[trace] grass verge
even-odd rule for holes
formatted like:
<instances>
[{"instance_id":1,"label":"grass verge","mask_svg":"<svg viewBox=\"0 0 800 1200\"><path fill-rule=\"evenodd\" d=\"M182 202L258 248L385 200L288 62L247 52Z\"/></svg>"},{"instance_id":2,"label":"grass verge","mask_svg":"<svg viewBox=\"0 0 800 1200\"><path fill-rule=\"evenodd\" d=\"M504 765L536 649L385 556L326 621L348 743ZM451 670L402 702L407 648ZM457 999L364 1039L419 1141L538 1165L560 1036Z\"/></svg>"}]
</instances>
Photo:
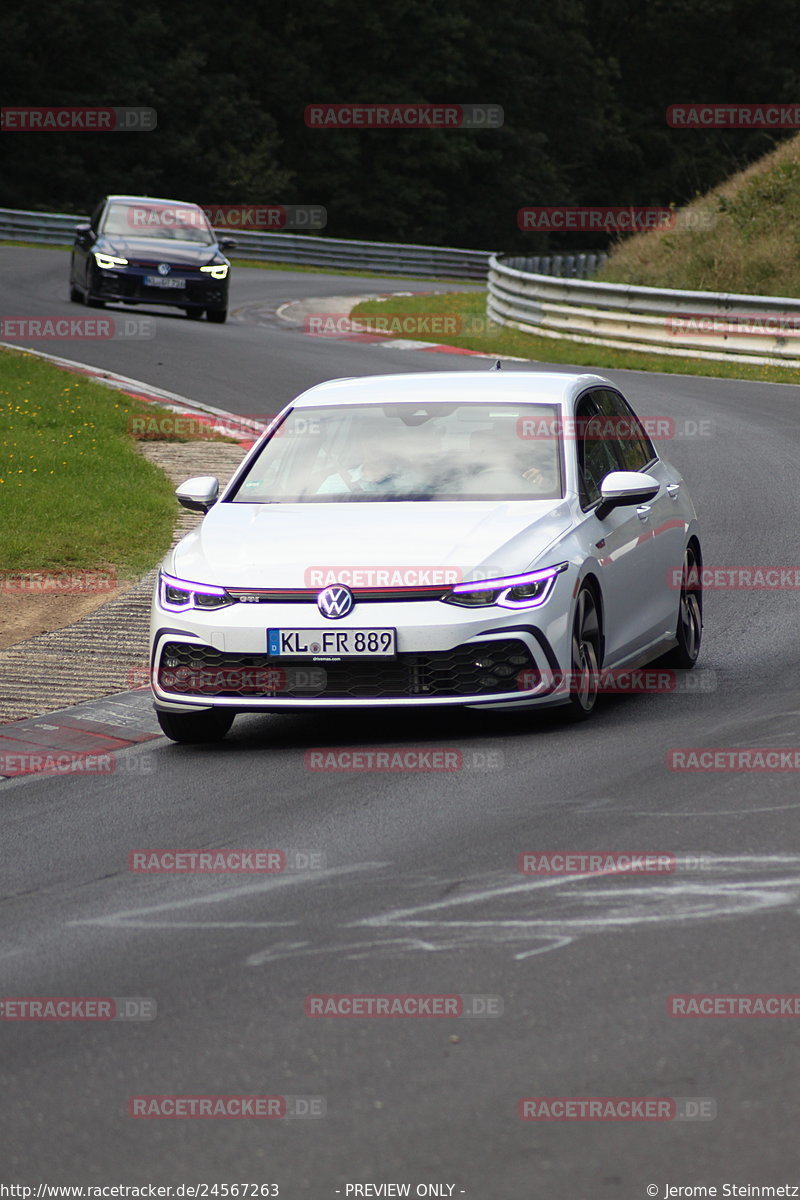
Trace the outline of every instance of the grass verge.
<instances>
[{"instance_id":1,"label":"grass verge","mask_svg":"<svg viewBox=\"0 0 800 1200\"><path fill-rule=\"evenodd\" d=\"M385 316L391 314L392 321L385 336L441 343L491 354L514 356L534 361L597 368L622 369L794 384L800 383L800 370L790 367L731 363L601 347L567 340L546 338L499 325L486 317L486 292L461 292L366 301L354 306L352 317ZM425 331L426 318L444 318L434 326L435 332ZM411 319L406 323L393 319L407 316ZM382 333L381 323L376 321L375 330Z\"/></svg>"},{"instance_id":2,"label":"grass verge","mask_svg":"<svg viewBox=\"0 0 800 1200\"><path fill-rule=\"evenodd\" d=\"M136 452L134 440L127 432L130 416L162 411L17 350L0 350L0 527L3 531L0 572L114 569L118 578L130 578L150 568L169 547L176 515L174 492L165 475Z\"/></svg>"},{"instance_id":3,"label":"grass verge","mask_svg":"<svg viewBox=\"0 0 800 1200\"><path fill-rule=\"evenodd\" d=\"M797 226L800 215L800 134L780 143L774 150L687 206L682 216L683 223L670 230L651 231L624 238L610 253L610 258L599 274L598 279L637 285L797 298L800 293L800 233Z\"/></svg>"}]
</instances>

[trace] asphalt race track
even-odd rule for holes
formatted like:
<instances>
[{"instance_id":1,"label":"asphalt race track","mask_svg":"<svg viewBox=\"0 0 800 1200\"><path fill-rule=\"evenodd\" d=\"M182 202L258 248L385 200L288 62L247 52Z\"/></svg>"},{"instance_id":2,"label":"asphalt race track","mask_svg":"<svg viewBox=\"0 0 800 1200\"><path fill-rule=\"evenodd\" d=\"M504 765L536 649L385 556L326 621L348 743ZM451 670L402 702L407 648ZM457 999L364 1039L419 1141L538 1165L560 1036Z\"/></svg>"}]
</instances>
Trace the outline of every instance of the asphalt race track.
<instances>
[{"instance_id":1,"label":"asphalt race track","mask_svg":"<svg viewBox=\"0 0 800 1200\"><path fill-rule=\"evenodd\" d=\"M694 691L606 698L586 726L564 726L557 716L437 715L239 718L221 747L195 750L155 739L123 753L114 775L13 780L0 789L3 871L0 946L3 996L153 997L159 1009L152 1022L0 1022L1 1153L11 1179L62 1183L278 1182L281 1196L332 1197L357 1182L454 1185L439 1194L495 1200L646 1197L648 1185L798 1184L797 1083L800 1037L791 1019L677 1019L666 1014L674 994L797 992L800 826L796 772L674 772L666 766L671 747L797 747L800 596L785 590L715 590L706 594L706 632ZM38 349L102 366L237 413L273 412L296 392L324 378L398 371L486 369L482 359L315 339L269 316L286 299L424 288L412 282L237 269L233 277L231 321L224 327L159 314L155 339L33 343ZM611 371L642 414L706 423L704 435L679 437L661 449L684 473L700 513L706 566L792 566L798 562L798 389L788 386ZM136 1120L125 1112L129 1096L172 1093L325 1097L325 1118L284 1120ZM310 993L418 993L499 995L502 1016L434 1019L310 1019L303 1008ZM147 875L128 871L128 854L138 848L284 848L317 853L323 866L276 875ZM665 1097L715 1101L714 1120L523 1122L516 1103L527 1096ZM0 250L0 312L27 316L87 314L67 301L67 255L56 250ZM675 874L530 878L516 871L517 854L532 851L650 851L679 856ZM392 773L310 771L305 753L316 747L377 747L461 750L462 770Z\"/></svg>"}]
</instances>

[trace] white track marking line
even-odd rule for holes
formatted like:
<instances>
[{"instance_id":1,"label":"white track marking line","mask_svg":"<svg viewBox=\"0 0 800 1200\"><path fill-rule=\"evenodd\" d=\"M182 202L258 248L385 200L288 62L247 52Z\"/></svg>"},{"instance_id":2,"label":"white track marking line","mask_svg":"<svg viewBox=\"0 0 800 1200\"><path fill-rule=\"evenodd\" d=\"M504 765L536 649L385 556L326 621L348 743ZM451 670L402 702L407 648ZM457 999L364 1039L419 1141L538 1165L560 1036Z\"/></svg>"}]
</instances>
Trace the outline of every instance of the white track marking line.
<instances>
[{"instance_id":1,"label":"white track marking line","mask_svg":"<svg viewBox=\"0 0 800 1200\"><path fill-rule=\"evenodd\" d=\"M569 875L530 880L526 882L512 884L505 887L490 888L479 892L473 892L463 896L454 896L449 899L404 909L396 909L378 916L351 922L350 926L382 926L395 923L402 924L407 917L414 917L419 914L469 904L482 903L502 896L536 891L571 883L577 883L607 875L631 874L623 871L607 871L581 875Z\"/></svg>"},{"instance_id":2,"label":"white track marking line","mask_svg":"<svg viewBox=\"0 0 800 1200\"><path fill-rule=\"evenodd\" d=\"M434 952L443 948L413 937L360 941L338 945L316 946L309 942L289 943L277 943L263 950L250 955L245 961L246 966L259 966L268 961L284 956L293 950L299 950L298 956L313 956L333 954L356 958L369 957L369 951L403 946L409 949L421 949ZM362 950L368 952L360 955L347 955L347 951Z\"/></svg>"},{"instance_id":3,"label":"white track marking line","mask_svg":"<svg viewBox=\"0 0 800 1200\"><path fill-rule=\"evenodd\" d=\"M513 955L514 959L520 961L544 953L566 947L575 941L573 937L564 936L559 938L553 938L549 944L533 949L521 952Z\"/></svg>"},{"instance_id":4,"label":"white track marking line","mask_svg":"<svg viewBox=\"0 0 800 1200\"><path fill-rule=\"evenodd\" d=\"M317 871L310 871L267 879L262 882L212 893L141 908L125 910L102 917L77 919L66 923L71 926L89 925L116 926L128 923L130 919L183 908L189 908L202 904L212 904L234 898L250 896L310 882L323 882L334 877L384 868L388 863L362 863L349 866ZM172 923L161 922L157 927L181 927L181 922ZM252 922L256 927L264 923ZM245 927L249 922L241 922Z\"/></svg>"}]
</instances>

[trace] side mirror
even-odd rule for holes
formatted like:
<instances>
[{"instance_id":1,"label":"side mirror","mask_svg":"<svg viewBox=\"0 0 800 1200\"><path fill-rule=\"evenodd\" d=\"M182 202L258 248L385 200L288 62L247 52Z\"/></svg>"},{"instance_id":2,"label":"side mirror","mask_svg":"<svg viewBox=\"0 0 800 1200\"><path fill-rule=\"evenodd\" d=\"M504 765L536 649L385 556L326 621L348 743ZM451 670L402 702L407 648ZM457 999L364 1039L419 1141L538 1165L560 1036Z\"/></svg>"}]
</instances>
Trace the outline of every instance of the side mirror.
<instances>
[{"instance_id":1,"label":"side mirror","mask_svg":"<svg viewBox=\"0 0 800 1200\"><path fill-rule=\"evenodd\" d=\"M222 237L219 242L220 248L223 250L231 250L237 247L238 243L236 239L231 237Z\"/></svg>"},{"instance_id":2,"label":"side mirror","mask_svg":"<svg viewBox=\"0 0 800 1200\"><path fill-rule=\"evenodd\" d=\"M208 476L190 478L177 488L175 493L180 504L190 511L206 513L215 503L219 493L219 482L216 477Z\"/></svg>"},{"instance_id":3,"label":"side mirror","mask_svg":"<svg viewBox=\"0 0 800 1200\"><path fill-rule=\"evenodd\" d=\"M87 224L82 224L75 227L75 240L78 245L83 246L90 244L93 238L91 227Z\"/></svg>"},{"instance_id":4,"label":"side mirror","mask_svg":"<svg viewBox=\"0 0 800 1200\"><path fill-rule=\"evenodd\" d=\"M615 471L605 476L600 487L601 501L596 511L597 518L602 520L618 507L640 504L653 499L659 491L659 483L649 475L643 472Z\"/></svg>"}]
</instances>

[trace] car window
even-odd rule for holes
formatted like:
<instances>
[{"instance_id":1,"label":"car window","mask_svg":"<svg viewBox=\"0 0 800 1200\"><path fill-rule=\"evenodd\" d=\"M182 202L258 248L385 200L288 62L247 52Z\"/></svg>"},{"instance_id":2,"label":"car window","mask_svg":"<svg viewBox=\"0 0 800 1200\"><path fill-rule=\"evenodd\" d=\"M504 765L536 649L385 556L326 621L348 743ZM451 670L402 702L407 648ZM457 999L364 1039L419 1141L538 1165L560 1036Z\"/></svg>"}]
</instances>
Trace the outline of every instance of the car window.
<instances>
[{"instance_id":1,"label":"car window","mask_svg":"<svg viewBox=\"0 0 800 1200\"><path fill-rule=\"evenodd\" d=\"M608 432L610 439L614 441L616 453L621 465L621 469L632 471L642 471L656 456L654 448L639 419L621 395L609 389L597 389L593 394L596 403L602 415L609 419Z\"/></svg>"},{"instance_id":2,"label":"car window","mask_svg":"<svg viewBox=\"0 0 800 1200\"><path fill-rule=\"evenodd\" d=\"M422 397L419 402L308 407L292 410L251 465L229 500L241 503L338 503L355 501L532 500L562 498L562 430L557 406L507 403L468 404L429 402Z\"/></svg>"},{"instance_id":3,"label":"car window","mask_svg":"<svg viewBox=\"0 0 800 1200\"><path fill-rule=\"evenodd\" d=\"M105 202L101 201L94 210L90 219L90 225L92 230L96 232L99 228Z\"/></svg>"},{"instance_id":4,"label":"car window","mask_svg":"<svg viewBox=\"0 0 800 1200\"><path fill-rule=\"evenodd\" d=\"M161 204L144 199L111 203L108 208L103 222L103 231L106 235L178 241L210 246L214 244L215 239L203 211L195 205Z\"/></svg>"},{"instance_id":5,"label":"car window","mask_svg":"<svg viewBox=\"0 0 800 1200\"><path fill-rule=\"evenodd\" d=\"M581 506L586 509L600 500L600 484L605 476L612 471L623 469L615 441L608 438L607 419L600 410L593 392L580 398L575 411L576 418L575 430L579 480L579 494Z\"/></svg>"}]
</instances>

